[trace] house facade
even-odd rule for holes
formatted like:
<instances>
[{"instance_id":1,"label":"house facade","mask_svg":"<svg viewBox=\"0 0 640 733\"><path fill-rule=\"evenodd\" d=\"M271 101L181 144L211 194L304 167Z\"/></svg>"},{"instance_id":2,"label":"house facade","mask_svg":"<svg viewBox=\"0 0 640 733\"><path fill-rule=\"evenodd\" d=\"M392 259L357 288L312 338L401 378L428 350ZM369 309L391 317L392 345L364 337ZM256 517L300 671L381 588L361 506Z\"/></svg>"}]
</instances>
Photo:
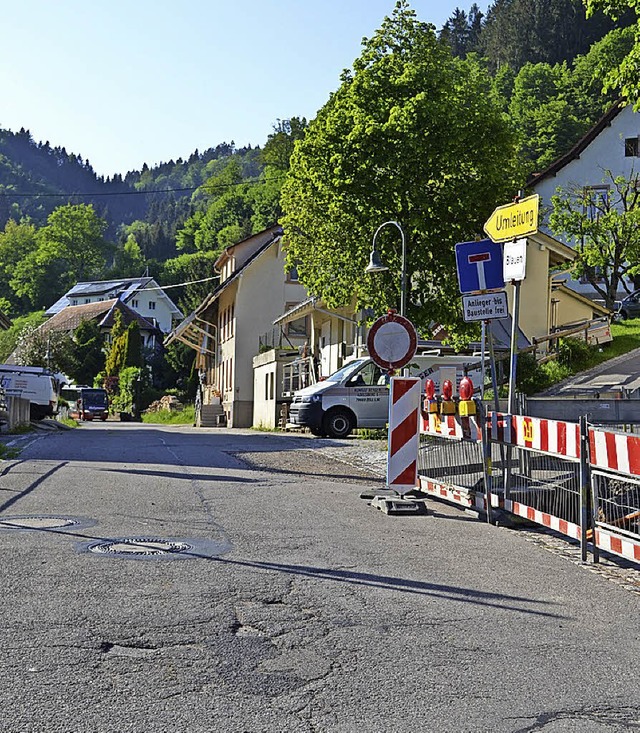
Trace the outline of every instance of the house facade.
<instances>
[{"instance_id":1,"label":"house facade","mask_svg":"<svg viewBox=\"0 0 640 733\"><path fill-rule=\"evenodd\" d=\"M285 274L285 258L281 226L274 226L225 249L214 264L221 281L199 307L174 329L164 343L179 340L197 351L196 364L201 376L201 399L204 406L220 399L229 427L250 427L253 423L254 379L253 359L257 354L276 348L285 348L296 354L309 339L309 322L304 316L296 319L285 329L274 329L274 320L286 310L294 307L308 297L305 288L299 283L295 271Z\"/></svg>"},{"instance_id":2,"label":"house facade","mask_svg":"<svg viewBox=\"0 0 640 733\"><path fill-rule=\"evenodd\" d=\"M550 232L548 225L549 214L552 209L551 199L559 188L568 191L590 190L597 196L607 196L611 185L611 176L628 178L640 172L640 114L633 111L631 104L620 108L617 104L609 110L586 134L574 147L545 170L532 176L527 184L529 189L540 196L541 218L542 231ZM567 286L592 298L600 297L584 277L581 281L568 279ZM580 248L580 241L566 242L574 248ZM622 295L627 292L621 289L618 294Z\"/></svg>"},{"instance_id":3,"label":"house facade","mask_svg":"<svg viewBox=\"0 0 640 733\"><path fill-rule=\"evenodd\" d=\"M44 312L48 316L53 316L65 308L106 302L117 298L165 334L169 333L175 324L184 317L180 310L153 278L148 277L124 278L104 281L82 282L78 283Z\"/></svg>"}]
</instances>

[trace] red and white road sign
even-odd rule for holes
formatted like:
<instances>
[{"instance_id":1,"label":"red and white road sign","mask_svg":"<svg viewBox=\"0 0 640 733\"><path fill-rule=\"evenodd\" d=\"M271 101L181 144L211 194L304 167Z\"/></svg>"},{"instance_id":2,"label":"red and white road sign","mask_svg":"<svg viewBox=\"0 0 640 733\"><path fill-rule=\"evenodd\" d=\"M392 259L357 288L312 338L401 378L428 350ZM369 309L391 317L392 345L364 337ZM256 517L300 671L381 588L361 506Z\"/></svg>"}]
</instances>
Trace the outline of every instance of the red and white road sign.
<instances>
[{"instance_id":1,"label":"red and white road sign","mask_svg":"<svg viewBox=\"0 0 640 733\"><path fill-rule=\"evenodd\" d=\"M390 310L386 315L376 320L370 329L367 340L367 345L369 354L375 363L383 369L390 371L402 368L408 364L415 355L417 347L417 334L414 326L406 317L398 315L394 310Z\"/></svg>"},{"instance_id":2,"label":"red and white road sign","mask_svg":"<svg viewBox=\"0 0 640 733\"><path fill-rule=\"evenodd\" d=\"M387 485L402 494L418 486L417 464L420 436L420 415L422 387L420 378L393 377L390 381L388 458L387 465Z\"/></svg>"}]
</instances>

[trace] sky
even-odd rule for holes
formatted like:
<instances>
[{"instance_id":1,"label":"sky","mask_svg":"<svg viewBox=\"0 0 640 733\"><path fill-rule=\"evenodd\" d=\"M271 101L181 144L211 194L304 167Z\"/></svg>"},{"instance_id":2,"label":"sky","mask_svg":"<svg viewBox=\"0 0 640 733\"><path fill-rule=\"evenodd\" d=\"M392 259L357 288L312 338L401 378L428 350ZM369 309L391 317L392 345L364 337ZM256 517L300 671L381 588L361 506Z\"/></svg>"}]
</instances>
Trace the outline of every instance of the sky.
<instances>
[{"instance_id":1,"label":"sky","mask_svg":"<svg viewBox=\"0 0 640 733\"><path fill-rule=\"evenodd\" d=\"M395 5L395 0L139 0L22 0L4 3L1 19L2 45L0 56L0 129L29 130L36 142L46 141L88 159L98 175L109 176L189 156L196 149L202 151L223 142L235 142L237 147L263 145L278 120L297 116L312 119L340 83L340 74L360 55L362 38L371 36ZM454 0L409 0L419 19L441 27L457 5L468 11L468 6ZM478 3L484 12L489 3Z\"/></svg>"}]
</instances>

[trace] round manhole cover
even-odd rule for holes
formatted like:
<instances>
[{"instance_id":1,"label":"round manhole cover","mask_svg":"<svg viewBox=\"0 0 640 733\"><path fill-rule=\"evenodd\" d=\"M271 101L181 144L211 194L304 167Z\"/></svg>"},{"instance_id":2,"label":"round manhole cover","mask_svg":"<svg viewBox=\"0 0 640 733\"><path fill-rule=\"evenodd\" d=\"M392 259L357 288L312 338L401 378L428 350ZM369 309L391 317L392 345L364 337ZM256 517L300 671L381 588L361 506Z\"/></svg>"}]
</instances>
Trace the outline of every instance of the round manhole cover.
<instances>
[{"instance_id":1,"label":"round manhole cover","mask_svg":"<svg viewBox=\"0 0 640 733\"><path fill-rule=\"evenodd\" d=\"M52 515L21 515L19 516L10 516L0 517L0 530L57 530L85 528L94 525L95 521L79 518L58 516Z\"/></svg>"},{"instance_id":2,"label":"round manhole cover","mask_svg":"<svg viewBox=\"0 0 640 733\"><path fill-rule=\"evenodd\" d=\"M99 554L121 554L132 555L153 556L189 552L193 547L185 542L183 542L153 538L122 538L120 539L108 540L95 543L89 546L88 551Z\"/></svg>"},{"instance_id":3,"label":"round manhole cover","mask_svg":"<svg viewBox=\"0 0 640 733\"><path fill-rule=\"evenodd\" d=\"M81 543L77 545L79 552L86 552L107 557L115 557L137 559L157 559L214 558L231 551L231 543L226 540L217 541L208 539L188 538L130 537L121 537Z\"/></svg>"}]
</instances>

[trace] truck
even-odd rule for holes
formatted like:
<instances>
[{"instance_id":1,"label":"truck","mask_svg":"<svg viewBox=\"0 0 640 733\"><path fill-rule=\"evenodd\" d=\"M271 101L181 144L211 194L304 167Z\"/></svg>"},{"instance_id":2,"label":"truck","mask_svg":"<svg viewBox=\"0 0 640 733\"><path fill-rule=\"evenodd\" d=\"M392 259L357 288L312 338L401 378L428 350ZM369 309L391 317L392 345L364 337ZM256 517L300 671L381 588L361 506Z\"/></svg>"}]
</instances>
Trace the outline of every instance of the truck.
<instances>
[{"instance_id":1,"label":"truck","mask_svg":"<svg viewBox=\"0 0 640 733\"><path fill-rule=\"evenodd\" d=\"M4 390L8 397L15 396L30 400L30 415L32 420L41 420L47 417L57 414L58 404L58 393L61 385L59 377L50 370L42 367L24 366L5 364L0 364L0 388Z\"/></svg>"},{"instance_id":2,"label":"truck","mask_svg":"<svg viewBox=\"0 0 640 733\"><path fill-rule=\"evenodd\" d=\"M337 371L325 379L294 393L289 411L289 424L293 427L307 427L312 434L320 437L347 438L355 428L367 428L374 429L385 428L388 422L389 404L389 377L369 356L350 361ZM422 354L413 358L408 367L409 376L420 377L424 383L430 377L439 391L441 382L447 379L458 384L466 373L478 387L481 379L480 357L472 355L442 356L438 354Z\"/></svg>"}]
</instances>

